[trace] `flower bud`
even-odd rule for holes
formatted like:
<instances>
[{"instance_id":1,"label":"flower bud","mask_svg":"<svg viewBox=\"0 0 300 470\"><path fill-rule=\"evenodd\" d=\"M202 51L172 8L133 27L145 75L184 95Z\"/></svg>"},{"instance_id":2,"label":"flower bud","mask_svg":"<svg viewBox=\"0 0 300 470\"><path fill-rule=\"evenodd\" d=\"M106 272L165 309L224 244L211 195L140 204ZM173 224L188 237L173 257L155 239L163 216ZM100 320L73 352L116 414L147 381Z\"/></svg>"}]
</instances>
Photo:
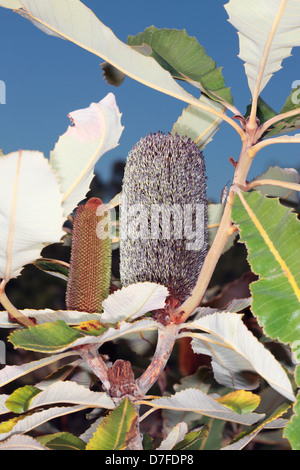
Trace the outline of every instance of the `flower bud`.
<instances>
[{"instance_id":1,"label":"flower bud","mask_svg":"<svg viewBox=\"0 0 300 470\"><path fill-rule=\"evenodd\" d=\"M206 174L203 154L189 138L159 132L142 138L132 149L126 162L121 199L120 232L120 277L123 286L144 281L154 282L166 286L169 290L171 297L181 302L189 296L196 282L207 251L207 221Z\"/></svg>"},{"instance_id":2,"label":"flower bud","mask_svg":"<svg viewBox=\"0 0 300 470\"><path fill-rule=\"evenodd\" d=\"M82 311L92 313L102 311L102 302L108 296L110 291L111 271L111 239L109 235L109 213L103 210L103 204L101 200L97 198L91 198L83 205L78 206L74 220L72 246L69 275L66 296L66 302L68 310Z\"/></svg>"}]
</instances>

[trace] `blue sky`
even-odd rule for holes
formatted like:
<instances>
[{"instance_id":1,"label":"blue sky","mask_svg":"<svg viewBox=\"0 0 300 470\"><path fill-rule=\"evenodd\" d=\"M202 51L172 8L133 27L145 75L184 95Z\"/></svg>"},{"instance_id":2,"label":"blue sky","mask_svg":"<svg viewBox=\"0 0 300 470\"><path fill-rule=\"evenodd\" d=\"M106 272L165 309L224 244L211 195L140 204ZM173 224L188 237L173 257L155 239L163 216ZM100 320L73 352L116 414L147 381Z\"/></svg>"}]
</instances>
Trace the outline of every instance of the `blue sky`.
<instances>
[{"instance_id":1,"label":"blue sky","mask_svg":"<svg viewBox=\"0 0 300 470\"><path fill-rule=\"evenodd\" d=\"M160 130L168 133L184 108L185 104L127 78L121 87L115 88L106 84L101 75L100 67L101 59L71 43L44 34L29 22L11 11L0 7L0 30L1 58L0 79L6 83L6 105L0 104L0 147L6 153L20 149L40 150L47 156L69 124L68 113L76 109L87 107L90 103L99 101L109 92L113 92L122 113L122 123L125 127L118 147L104 155L97 165L96 170L105 181L110 177L112 165L117 160L124 160L133 145L146 134ZM237 57L239 48L236 31L227 20L227 14L223 6L227 1L212 0L208 1L194 0L153 0L146 2L135 0L107 2L100 0L84 0L103 23L112 29L118 38L126 43L127 36L136 34L152 24L159 28L165 27L181 29L185 28L190 36L195 36L209 54L223 69L226 85L231 87L236 107L244 114L250 95L242 61ZM227 123L223 123L213 140L204 150L208 179L208 198L218 201L223 187L233 175L233 169L227 157L239 158L240 139ZM261 96L276 110L280 110L291 90L292 81L300 79L300 51L294 48L293 56L283 62L283 69L276 73ZM299 167L299 145L275 145L266 149L258 155L249 176L256 176L276 164L282 167Z\"/></svg>"}]
</instances>

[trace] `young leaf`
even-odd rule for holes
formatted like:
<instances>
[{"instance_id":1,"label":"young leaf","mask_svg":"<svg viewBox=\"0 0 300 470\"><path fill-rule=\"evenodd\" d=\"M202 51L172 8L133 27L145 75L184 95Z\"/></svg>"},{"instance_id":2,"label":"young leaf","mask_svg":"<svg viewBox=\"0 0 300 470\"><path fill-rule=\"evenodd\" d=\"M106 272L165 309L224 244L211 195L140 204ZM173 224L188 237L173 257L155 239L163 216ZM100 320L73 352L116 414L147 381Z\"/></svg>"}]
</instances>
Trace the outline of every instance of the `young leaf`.
<instances>
[{"instance_id":1,"label":"young leaf","mask_svg":"<svg viewBox=\"0 0 300 470\"><path fill-rule=\"evenodd\" d=\"M300 4L296 1L278 0L271 2L268 0L230 0L225 7L229 15L229 22L238 30L240 45L240 52L239 56L245 63L245 68L250 89L253 95L256 88L257 97L268 83L273 74L281 68L281 64L283 60L291 55L291 51L294 46L300 46Z\"/></svg>"},{"instance_id":2,"label":"young leaf","mask_svg":"<svg viewBox=\"0 0 300 470\"><path fill-rule=\"evenodd\" d=\"M131 438L135 431L134 429L138 416L133 406L127 397L121 404L106 417L101 422L95 433L86 446L86 450L124 450L127 446Z\"/></svg>"},{"instance_id":3,"label":"young leaf","mask_svg":"<svg viewBox=\"0 0 300 470\"><path fill-rule=\"evenodd\" d=\"M168 289L161 285L148 282L141 282L139 283L130 285L114 292L102 303L103 309L103 313L100 320L106 323L117 323L121 321L131 321L153 310L161 309L165 306L165 301L168 295Z\"/></svg>"},{"instance_id":4,"label":"young leaf","mask_svg":"<svg viewBox=\"0 0 300 470\"><path fill-rule=\"evenodd\" d=\"M300 266L299 261L300 251L300 223L295 214L279 203L278 199L266 198L255 191L251 193L240 193L235 196L232 214L233 220L239 227L241 235L241 241L246 244L248 252L248 259L254 273L259 275L259 280L251 284L251 289L253 298L252 311L264 328L267 335L271 338L294 345L295 352L300 360L300 354L296 347L299 340L300 314Z\"/></svg>"},{"instance_id":5,"label":"young leaf","mask_svg":"<svg viewBox=\"0 0 300 470\"><path fill-rule=\"evenodd\" d=\"M110 93L98 103L93 103L87 108L75 111L69 114L72 123L67 130L59 139L50 155L50 164L57 174L60 181L63 194L62 200L65 213L65 216L69 215L76 207L79 202L84 199L94 175L94 169L95 165L101 156L106 152L117 146L118 142L123 130L121 123L121 115L118 108L113 94Z\"/></svg>"},{"instance_id":6,"label":"young leaf","mask_svg":"<svg viewBox=\"0 0 300 470\"><path fill-rule=\"evenodd\" d=\"M185 325L190 329L198 329L207 332L199 334L195 333L186 333L194 338L192 344L193 350L199 354L206 354L212 356L212 365L215 377L218 382L224 385L238 389L242 388L255 389L258 385L258 381L248 382L244 373L246 371L257 373L263 377L276 390L293 402L295 400L291 384L284 370L274 357L255 337L247 328L242 321L241 316L235 313L220 312L208 315Z\"/></svg>"},{"instance_id":7,"label":"young leaf","mask_svg":"<svg viewBox=\"0 0 300 470\"><path fill-rule=\"evenodd\" d=\"M31 151L19 151L0 157L0 224L1 228L0 237L0 277L7 281L12 278L18 276L23 266L33 261L40 256L41 251L47 243L59 242L64 233L62 229L64 221L61 205L61 194L59 185L48 161L41 152Z\"/></svg>"}]
</instances>

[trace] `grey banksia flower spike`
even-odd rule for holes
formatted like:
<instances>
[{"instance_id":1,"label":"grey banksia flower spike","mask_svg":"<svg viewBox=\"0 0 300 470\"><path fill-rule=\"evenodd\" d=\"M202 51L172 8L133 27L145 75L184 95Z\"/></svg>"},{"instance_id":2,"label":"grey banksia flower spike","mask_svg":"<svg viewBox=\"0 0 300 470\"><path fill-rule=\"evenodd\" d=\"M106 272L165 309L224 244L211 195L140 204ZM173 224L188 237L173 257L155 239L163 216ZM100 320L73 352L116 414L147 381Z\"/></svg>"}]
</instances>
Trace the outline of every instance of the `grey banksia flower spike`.
<instances>
[{"instance_id":1,"label":"grey banksia flower spike","mask_svg":"<svg viewBox=\"0 0 300 470\"><path fill-rule=\"evenodd\" d=\"M120 224L120 274L122 286L127 286L134 283L148 281L164 285L168 288L173 306L185 300L190 294L195 285L207 251L207 218L206 175L204 158L202 153L191 139L158 132L141 139L131 150L126 163L122 190Z\"/></svg>"}]
</instances>

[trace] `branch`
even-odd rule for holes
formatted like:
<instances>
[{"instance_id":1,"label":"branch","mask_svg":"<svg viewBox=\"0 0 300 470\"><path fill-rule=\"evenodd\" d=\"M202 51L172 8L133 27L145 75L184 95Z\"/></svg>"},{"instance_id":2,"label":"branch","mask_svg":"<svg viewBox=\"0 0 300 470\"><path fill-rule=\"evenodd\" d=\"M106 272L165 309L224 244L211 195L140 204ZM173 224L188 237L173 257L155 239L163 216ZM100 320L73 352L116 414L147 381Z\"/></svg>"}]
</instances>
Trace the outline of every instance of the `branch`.
<instances>
[{"instance_id":1,"label":"branch","mask_svg":"<svg viewBox=\"0 0 300 470\"><path fill-rule=\"evenodd\" d=\"M285 188L290 189L294 191L300 191L300 184L296 183L277 180L267 179L262 179L260 180L255 180L250 183L247 184L245 188L241 188L241 189L250 190L258 186L267 185L271 185Z\"/></svg>"},{"instance_id":2,"label":"branch","mask_svg":"<svg viewBox=\"0 0 300 470\"><path fill-rule=\"evenodd\" d=\"M35 322L34 322L29 318L20 312L10 301L7 297L5 291L5 287L6 283L3 279L0 285L0 302L4 308L8 313L11 320L13 319L19 324L26 327L35 326Z\"/></svg>"},{"instance_id":3,"label":"branch","mask_svg":"<svg viewBox=\"0 0 300 470\"><path fill-rule=\"evenodd\" d=\"M78 353L90 366L95 375L99 378L102 383L104 389L108 394L110 387L110 382L108 376L108 368L102 358L98 352L98 346L85 345L79 348Z\"/></svg>"},{"instance_id":4,"label":"branch","mask_svg":"<svg viewBox=\"0 0 300 470\"><path fill-rule=\"evenodd\" d=\"M259 151L267 146L275 144L292 143L300 143L300 134L298 134L294 136L283 135L283 136L267 139L256 144L249 150L249 157L252 159L258 152Z\"/></svg>"},{"instance_id":5,"label":"branch","mask_svg":"<svg viewBox=\"0 0 300 470\"><path fill-rule=\"evenodd\" d=\"M139 379L136 380L137 384L142 396L144 396L151 387L157 380L160 375L164 369L167 362L171 354L177 335L179 329L178 325L170 324L164 328L158 330L158 337L156 349L155 353L149 366Z\"/></svg>"}]
</instances>

